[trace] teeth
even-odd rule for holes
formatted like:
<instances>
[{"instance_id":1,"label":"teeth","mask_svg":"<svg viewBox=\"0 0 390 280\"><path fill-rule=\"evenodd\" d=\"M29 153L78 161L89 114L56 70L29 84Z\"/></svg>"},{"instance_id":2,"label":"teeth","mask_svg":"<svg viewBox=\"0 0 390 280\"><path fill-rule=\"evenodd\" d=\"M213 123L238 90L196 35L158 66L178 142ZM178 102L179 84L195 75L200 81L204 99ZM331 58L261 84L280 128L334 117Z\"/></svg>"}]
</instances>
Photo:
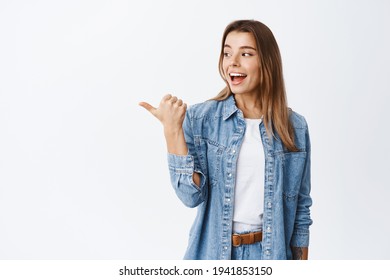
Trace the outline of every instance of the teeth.
<instances>
[{"instance_id":1,"label":"teeth","mask_svg":"<svg viewBox=\"0 0 390 280\"><path fill-rule=\"evenodd\" d=\"M233 76L247 76L245 74L237 73L231 73L228 75Z\"/></svg>"}]
</instances>

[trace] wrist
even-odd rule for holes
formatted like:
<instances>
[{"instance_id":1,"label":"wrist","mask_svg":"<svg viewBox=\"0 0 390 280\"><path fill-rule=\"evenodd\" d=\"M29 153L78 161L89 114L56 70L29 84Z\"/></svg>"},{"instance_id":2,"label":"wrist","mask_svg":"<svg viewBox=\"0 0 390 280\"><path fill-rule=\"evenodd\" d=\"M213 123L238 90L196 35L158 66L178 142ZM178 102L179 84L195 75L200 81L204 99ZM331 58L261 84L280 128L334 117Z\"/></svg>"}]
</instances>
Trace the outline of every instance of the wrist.
<instances>
[{"instance_id":1,"label":"wrist","mask_svg":"<svg viewBox=\"0 0 390 280\"><path fill-rule=\"evenodd\" d=\"M184 134L183 131L182 127L164 127L164 135L167 137L174 138L183 134Z\"/></svg>"},{"instance_id":2,"label":"wrist","mask_svg":"<svg viewBox=\"0 0 390 280\"><path fill-rule=\"evenodd\" d=\"M185 141L184 132L182 128L181 127L176 129L174 128L168 128L164 127L164 131L167 147L168 152L172 154L181 155L186 155L188 151L187 146Z\"/></svg>"}]
</instances>

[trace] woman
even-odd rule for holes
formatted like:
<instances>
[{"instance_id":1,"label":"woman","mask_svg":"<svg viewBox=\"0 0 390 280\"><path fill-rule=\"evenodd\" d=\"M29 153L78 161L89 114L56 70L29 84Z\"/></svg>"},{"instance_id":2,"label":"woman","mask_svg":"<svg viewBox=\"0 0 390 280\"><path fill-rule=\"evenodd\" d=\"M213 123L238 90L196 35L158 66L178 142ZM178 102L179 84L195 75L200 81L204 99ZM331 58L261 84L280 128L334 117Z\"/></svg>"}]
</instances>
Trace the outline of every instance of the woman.
<instances>
[{"instance_id":1,"label":"woman","mask_svg":"<svg viewBox=\"0 0 390 280\"><path fill-rule=\"evenodd\" d=\"M178 196L187 207L198 207L197 215L190 232L189 244L184 259L308 259L309 227L312 223L309 209L312 203L310 195L310 143L307 125L304 118L287 107L280 53L275 39L270 29L260 22L252 20L241 20L233 22L227 26L223 35L219 66L220 73L227 86L214 99L192 106L187 110L185 103L176 97L169 95L164 96L157 109L145 102L139 103L162 122L168 150L168 162L172 184Z\"/></svg>"}]
</instances>

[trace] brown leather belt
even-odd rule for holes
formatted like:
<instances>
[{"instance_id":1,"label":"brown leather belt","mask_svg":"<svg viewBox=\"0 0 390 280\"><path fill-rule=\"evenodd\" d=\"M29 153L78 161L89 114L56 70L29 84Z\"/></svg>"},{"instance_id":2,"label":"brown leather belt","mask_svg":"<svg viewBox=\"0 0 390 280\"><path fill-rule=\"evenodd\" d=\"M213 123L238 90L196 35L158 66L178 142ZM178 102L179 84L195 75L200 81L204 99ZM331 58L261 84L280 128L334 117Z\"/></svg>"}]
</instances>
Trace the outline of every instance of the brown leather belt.
<instances>
[{"instance_id":1,"label":"brown leather belt","mask_svg":"<svg viewBox=\"0 0 390 280\"><path fill-rule=\"evenodd\" d=\"M232 245L235 247L246 244L251 244L262 241L262 233L260 230L259 232L255 232L244 234L233 234L232 237Z\"/></svg>"}]
</instances>

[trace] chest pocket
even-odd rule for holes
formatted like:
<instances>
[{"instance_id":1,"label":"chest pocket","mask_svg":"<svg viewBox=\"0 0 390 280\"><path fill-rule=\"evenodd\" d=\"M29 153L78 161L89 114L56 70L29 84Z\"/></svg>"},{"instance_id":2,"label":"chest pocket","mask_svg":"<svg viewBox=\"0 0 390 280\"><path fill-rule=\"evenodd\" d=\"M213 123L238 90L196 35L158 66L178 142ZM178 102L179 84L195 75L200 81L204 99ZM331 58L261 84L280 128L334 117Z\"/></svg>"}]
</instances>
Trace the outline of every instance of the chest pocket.
<instances>
[{"instance_id":1,"label":"chest pocket","mask_svg":"<svg viewBox=\"0 0 390 280\"><path fill-rule=\"evenodd\" d=\"M208 139L199 137L195 137L195 147L197 151L200 163L202 170L204 170L208 177L210 185L213 186L221 179L221 165L223 158L224 151L226 150L226 147L220 144L215 141Z\"/></svg>"},{"instance_id":2,"label":"chest pocket","mask_svg":"<svg viewBox=\"0 0 390 280\"><path fill-rule=\"evenodd\" d=\"M283 183L283 194L284 200L289 201L293 201L297 200L299 191L301 184L306 161L306 152L295 152L291 153L282 153L282 161Z\"/></svg>"}]
</instances>

